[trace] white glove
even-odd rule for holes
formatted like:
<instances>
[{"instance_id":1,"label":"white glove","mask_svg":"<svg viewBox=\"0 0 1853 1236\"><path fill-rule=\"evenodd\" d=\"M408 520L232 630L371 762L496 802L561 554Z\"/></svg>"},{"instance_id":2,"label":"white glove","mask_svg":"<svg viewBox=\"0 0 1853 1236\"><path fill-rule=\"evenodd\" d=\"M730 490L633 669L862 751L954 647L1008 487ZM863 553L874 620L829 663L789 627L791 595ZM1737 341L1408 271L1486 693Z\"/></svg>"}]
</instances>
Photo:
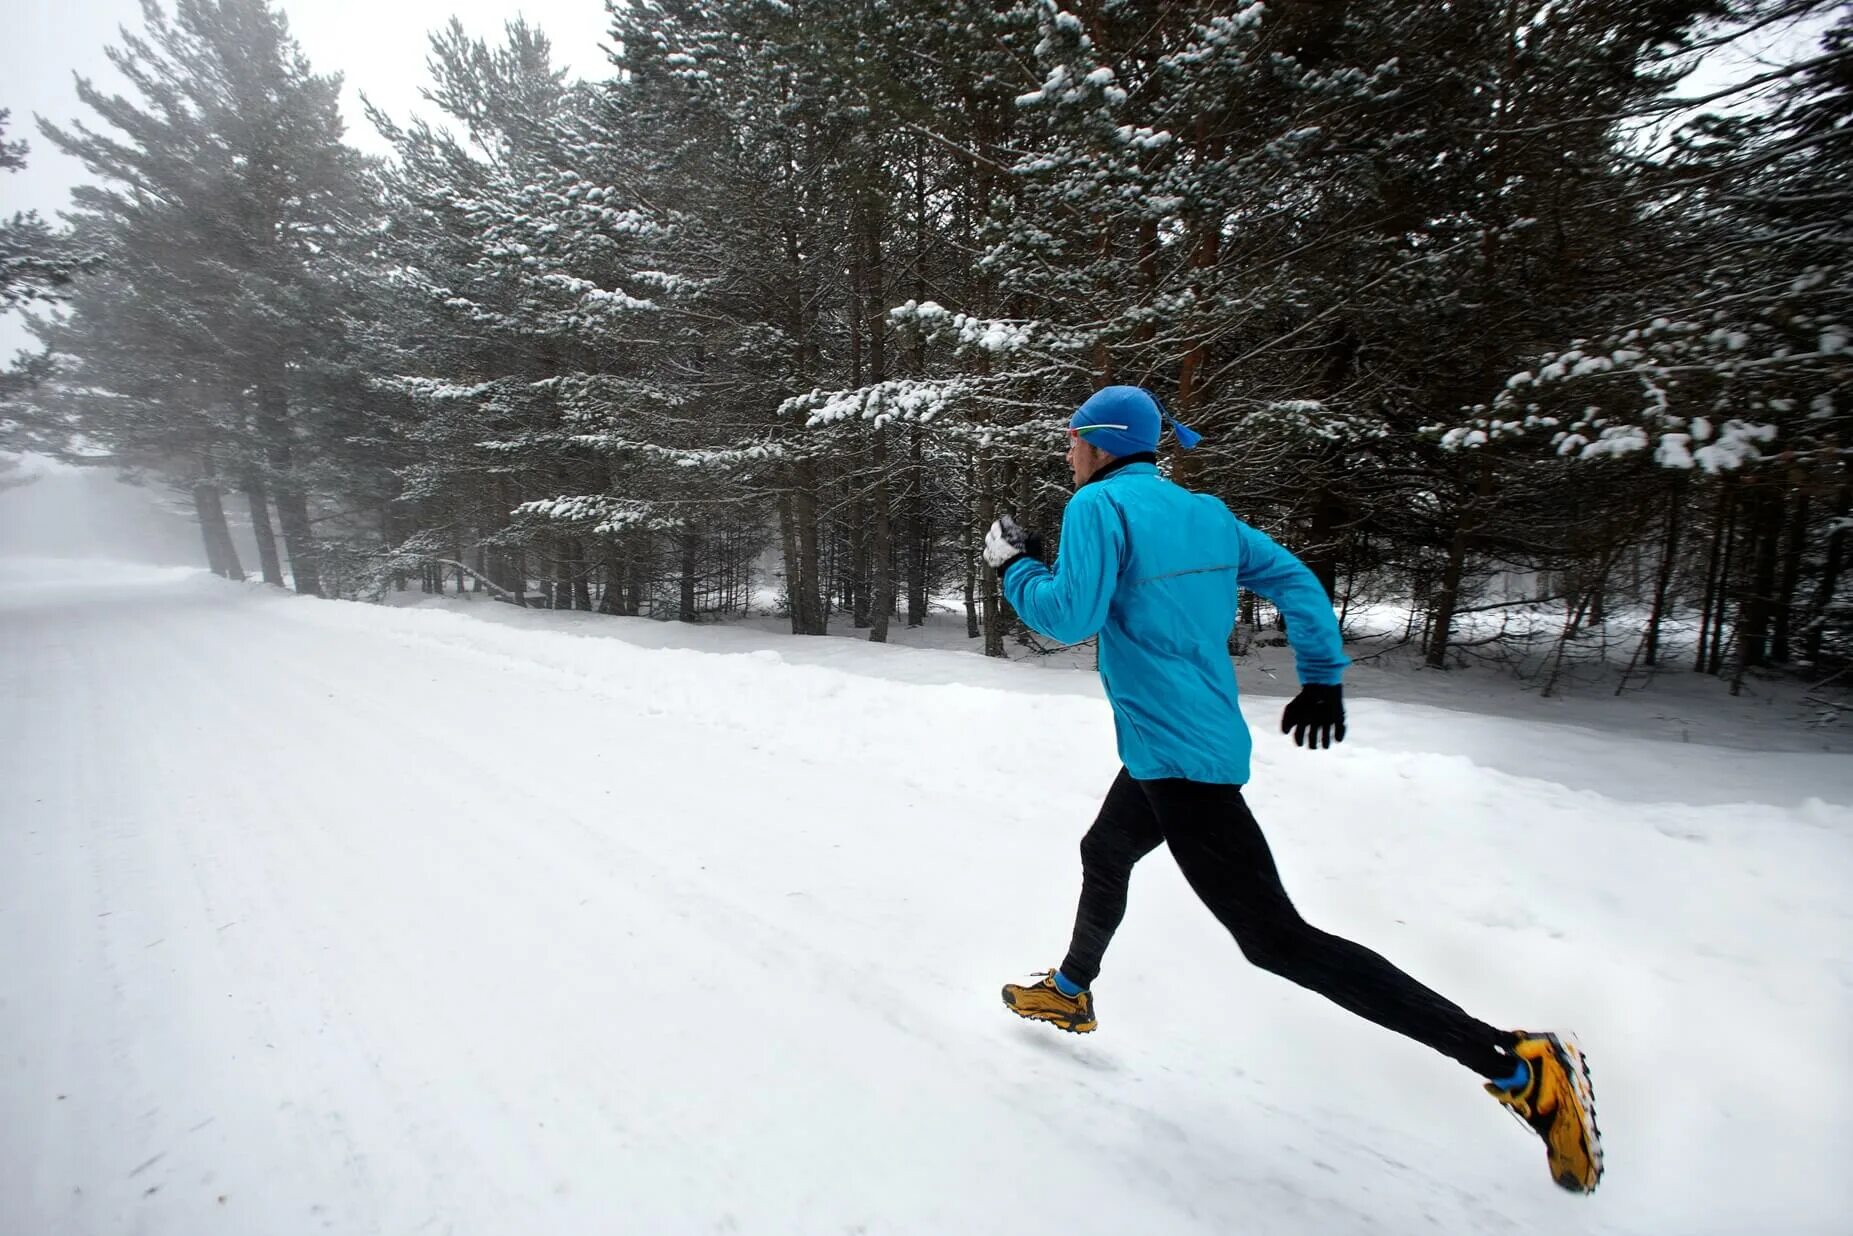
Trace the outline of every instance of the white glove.
<instances>
[{"instance_id":1,"label":"white glove","mask_svg":"<svg viewBox=\"0 0 1853 1236\"><path fill-rule=\"evenodd\" d=\"M986 563L999 572L1011 561L1027 552L1032 539L1031 534L1026 534L1011 515L1004 515L992 524L985 538L983 556Z\"/></svg>"}]
</instances>

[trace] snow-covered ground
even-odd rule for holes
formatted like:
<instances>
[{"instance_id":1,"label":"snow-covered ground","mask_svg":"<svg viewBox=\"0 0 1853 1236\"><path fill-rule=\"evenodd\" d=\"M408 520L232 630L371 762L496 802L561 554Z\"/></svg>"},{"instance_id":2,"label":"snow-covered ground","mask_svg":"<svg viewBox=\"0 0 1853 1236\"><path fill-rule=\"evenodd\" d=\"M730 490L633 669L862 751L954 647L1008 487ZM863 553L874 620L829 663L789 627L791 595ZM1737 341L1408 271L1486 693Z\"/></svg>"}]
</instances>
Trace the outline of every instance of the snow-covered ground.
<instances>
[{"instance_id":1,"label":"snow-covered ground","mask_svg":"<svg viewBox=\"0 0 1853 1236\"><path fill-rule=\"evenodd\" d=\"M1246 705L1259 736L1252 800L1307 917L1364 941L1492 1022L1577 1030L1592 1057L1610 1173L1593 1199L1566 1196L1549 1183L1540 1146L1454 1065L1248 966L1159 852L1136 875L1131 912L1097 988L1102 1029L1081 1039L1014 1020L997 1003L999 984L1060 960L1079 876L1075 845L1115 770L1110 720L1091 675L952 652L445 602L393 608L299 599L178 567L0 558L0 1232L8 1236L116 1233L995 1233L1842 1233L1853 1206L1853 1086L1841 1055L1853 1032L1853 761L1788 730L1779 753L1677 740L1619 702L1614 725L1358 697L1343 748L1309 755L1272 732L1287 684L1252 683Z\"/></svg>"}]
</instances>

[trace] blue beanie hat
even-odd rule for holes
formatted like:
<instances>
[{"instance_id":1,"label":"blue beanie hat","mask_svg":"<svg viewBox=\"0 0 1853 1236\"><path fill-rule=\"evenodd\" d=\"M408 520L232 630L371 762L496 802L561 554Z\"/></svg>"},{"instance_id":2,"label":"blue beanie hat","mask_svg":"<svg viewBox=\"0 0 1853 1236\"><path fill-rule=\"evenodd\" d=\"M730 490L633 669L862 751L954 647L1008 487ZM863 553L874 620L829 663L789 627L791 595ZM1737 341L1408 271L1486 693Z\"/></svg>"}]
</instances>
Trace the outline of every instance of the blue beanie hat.
<instances>
[{"instance_id":1,"label":"blue beanie hat","mask_svg":"<svg viewBox=\"0 0 1853 1236\"><path fill-rule=\"evenodd\" d=\"M1115 457L1156 452L1163 424L1170 421L1181 449L1192 449L1200 440L1200 436L1167 416L1155 396L1141 387L1121 385L1102 388L1086 400L1070 419L1069 428L1077 432L1082 440Z\"/></svg>"}]
</instances>

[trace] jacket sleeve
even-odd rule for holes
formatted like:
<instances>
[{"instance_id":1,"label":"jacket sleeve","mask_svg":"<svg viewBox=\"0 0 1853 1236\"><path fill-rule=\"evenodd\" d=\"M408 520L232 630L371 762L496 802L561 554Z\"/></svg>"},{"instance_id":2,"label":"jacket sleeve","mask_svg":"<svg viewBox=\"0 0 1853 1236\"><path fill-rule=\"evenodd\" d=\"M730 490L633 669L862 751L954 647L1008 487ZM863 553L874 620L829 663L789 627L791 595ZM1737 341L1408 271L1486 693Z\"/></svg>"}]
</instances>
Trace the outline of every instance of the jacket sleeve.
<instances>
[{"instance_id":1,"label":"jacket sleeve","mask_svg":"<svg viewBox=\"0 0 1853 1236\"><path fill-rule=\"evenodd\" d=\"M1028 626L1045 636L1065 644L1078 643L1097 634L1104 625L1119 576L1124 550L1124 525L1114 505L1098 490L1083 489L1070 499L1064 512L1058 560L1054 570L1025 554L1005 564L1002 582L1004 594Z\"/></svg>"},{"instance_id":2,"label":"jacket sleeve","mask_svg":"<svg viewBox=\"0 0 1853 1236\"><path fill-rule=\"evenodd\" d=\"M1349 661L1342 651L1342 637L1330 600L1319 580L1302 561L1265 534L1237 520L1240 544L1239 583L1272 602L1285 618L1289 642L1295 653L1298 676L1302 684L1338 684Z\"/></svg>"}]
</instances>

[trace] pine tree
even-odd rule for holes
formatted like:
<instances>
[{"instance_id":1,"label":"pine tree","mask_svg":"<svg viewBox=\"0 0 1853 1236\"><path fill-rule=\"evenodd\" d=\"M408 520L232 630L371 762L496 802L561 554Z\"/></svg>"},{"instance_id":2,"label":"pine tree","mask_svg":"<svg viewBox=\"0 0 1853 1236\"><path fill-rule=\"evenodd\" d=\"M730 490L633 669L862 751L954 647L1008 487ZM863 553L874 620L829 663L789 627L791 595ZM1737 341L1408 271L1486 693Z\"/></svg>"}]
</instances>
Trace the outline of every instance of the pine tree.
<instances>
[{"instance_id":1,"label":"pine tree","mask_svg":"<svg viewBox=\"0 0 1853 1236\"><path fill-rule=\"evenodd\" d=\"M74 245L70 237L55 231L34 212L24 212L0 221L0 313L36 303L56 303L79 274L96 266L97 258ZM0 108L0 171L17 172L24 169L29 149L27 142L5 140L11 112Z\"/></svg>"},{"instance_id":2,"label":"pine tree","mask_svg":"<svg viewBox=\"0 0 1853 1236\"><path fill-rule=\"evenodd\" d=\"M24 212L0 221L0 313L30 305L48 305L63 300L75 278L98 267L100 258L77 244L68 233L53 230L34 212ZM0 369L0 449L33 448L57 452L67 444L63 427L23 398L49 370L49 358L23 354L9 367ZM26 142L5 140L10 113L0 108L0 171L23 171L30 148Z\"/></svg>"},{"instance_id":3,"label":"pine tree","mask_svg":"<svg viewBox=\"0 0 1853 1236\"><path fill-rule=\"evenodd\" d=\"M307 385L316 357L336 352L341 308L322 266L351 212L358 158L342 144L338 78L316 76L291 38L284 17L265 0L181 0L171 17L147 0L142 31L108 54L139 99L107 94L80 78L78 97L114 134L78 124L43 126L48 139L83 162L100 183L74 189L72 216L79 233L108 256L112 281L75 297L69 317L37 328L48 347L72 359L64 377L88 433L128 436L151 451L170 451L182 476L246 488L257 509L274 498L298 591L320 592L310 493L320 479L321 446L340 436ZM170 389L176 380L196 394L150 404L147 392ZM123 392L138 392L133 421L115 420ZM158 406L173 415L171 440L159 439L160 415L147 415ZM211 422L201 446L201 419Z\"/></svg>"},{"instance_id":4,"label":"pine tree","mask_svg":"<svg viewBox=\"0 0 1853 1236\"><path fill-rule=\"evenodd\" d=\"M1633 461L1633 472L1663 473L1636 488L1653 503L1666 504L1665 547L1648 638L1656 643L1669 591L1680 584L1678 528L1708 507L1711 538L1687 537L1699 591L1699 668L1718 673L1820 654L1846 639L1847 623L1836 603L1845 556L1846 460L1853 338L1853 274L1834 238L1844 231L1849 196L1842 155L1849 133L1853 23L1843 13L1816 50L1759 73L1720 98L1765 91L1767 100L1729 112L1707 114L1681 128L1665 154L1643 165L1636 180L1652 242L1636 245L1628 290L1601 306L1608 316L1570 346L1544 352L1443 440L1461 451L1508 456L1541 447L1585 476L1593 462ZM1778 15L1806 18L1828 5L1747 5L1718 39L1725 41Z\"/></svg>"}]
</instances>

